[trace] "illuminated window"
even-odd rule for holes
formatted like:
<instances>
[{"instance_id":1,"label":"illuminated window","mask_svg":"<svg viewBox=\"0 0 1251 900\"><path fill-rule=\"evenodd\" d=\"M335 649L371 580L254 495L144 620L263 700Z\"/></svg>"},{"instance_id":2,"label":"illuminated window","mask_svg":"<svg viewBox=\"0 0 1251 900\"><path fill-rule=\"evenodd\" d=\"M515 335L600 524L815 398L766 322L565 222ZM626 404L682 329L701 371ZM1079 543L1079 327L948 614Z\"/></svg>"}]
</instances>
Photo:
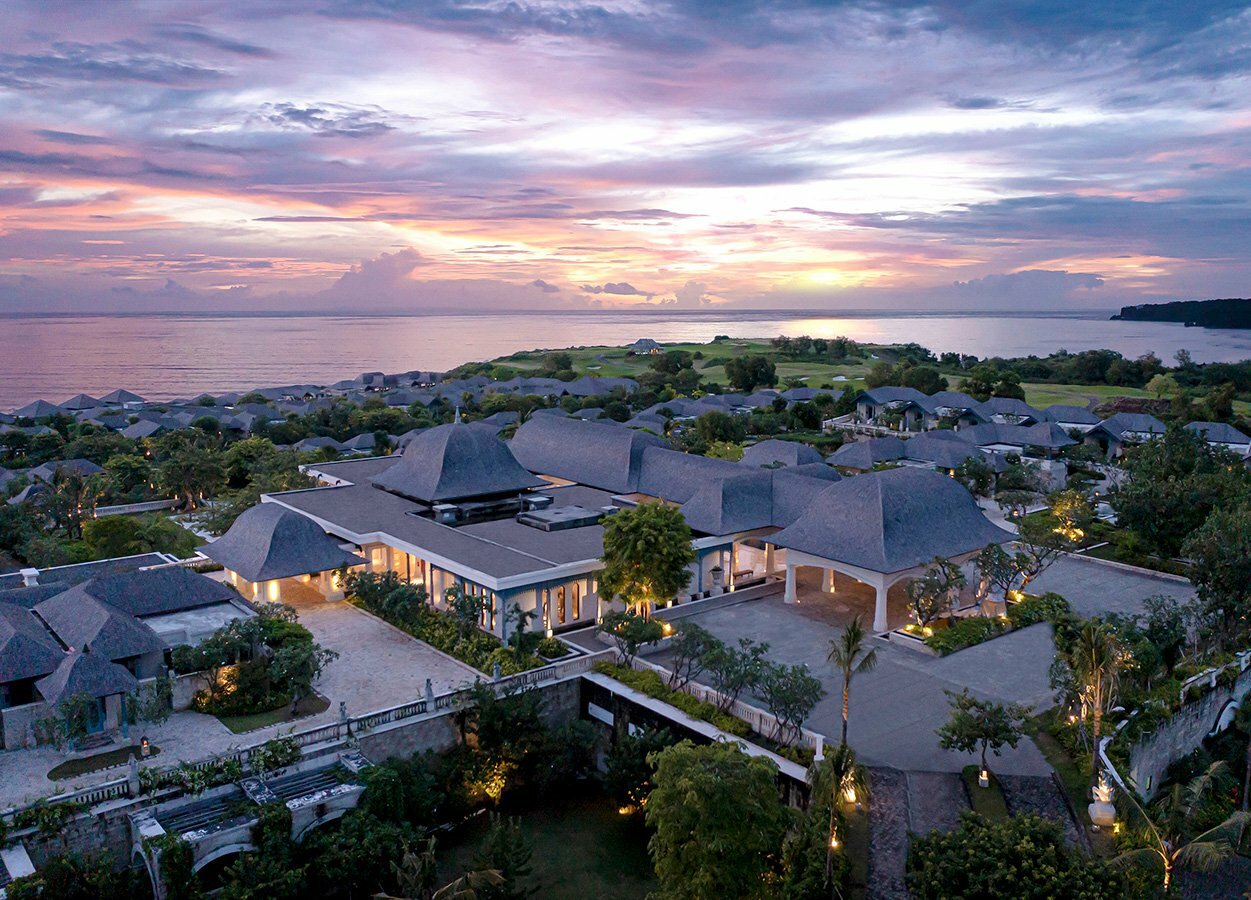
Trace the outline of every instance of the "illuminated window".
<instances>
[{"instance_id":1,"label":"illuminated window","mask_svg":"<svg viewBox=\"0 0 1251 900\"><path fill-rule=\"evenodd\" d=\"M562 585L557 588L557 624L565 624L566 620L566 587Z\"/></svg>"},{"instance_id":2,"label":"illuminated window","mask_svg":"<svg viewBox=\"0 0 1251 900\"><path fill-rule=\"evenodd\" d=\"M572 613L574 621L581 619L581 581L575 581L572 586Z\"/></svg>"}]
</instances>

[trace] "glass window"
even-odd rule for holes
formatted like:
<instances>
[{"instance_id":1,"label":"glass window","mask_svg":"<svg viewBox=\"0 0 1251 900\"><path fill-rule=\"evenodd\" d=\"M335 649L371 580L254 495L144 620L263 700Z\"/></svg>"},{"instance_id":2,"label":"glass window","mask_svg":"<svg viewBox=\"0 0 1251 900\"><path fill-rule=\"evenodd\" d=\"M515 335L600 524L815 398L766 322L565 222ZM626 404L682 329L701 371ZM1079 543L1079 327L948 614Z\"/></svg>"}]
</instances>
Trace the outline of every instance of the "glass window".
<instances>
[{"instance_id":1,"label":"glass window","mask_svg":"<svg viewBox=\"0 0 1251 900\"><path fill-rule=\"evenodd\" d=\"M572 614L575 621L581 619L581 581L575 581L572 586Z\"/></svg>"}]
</instances>

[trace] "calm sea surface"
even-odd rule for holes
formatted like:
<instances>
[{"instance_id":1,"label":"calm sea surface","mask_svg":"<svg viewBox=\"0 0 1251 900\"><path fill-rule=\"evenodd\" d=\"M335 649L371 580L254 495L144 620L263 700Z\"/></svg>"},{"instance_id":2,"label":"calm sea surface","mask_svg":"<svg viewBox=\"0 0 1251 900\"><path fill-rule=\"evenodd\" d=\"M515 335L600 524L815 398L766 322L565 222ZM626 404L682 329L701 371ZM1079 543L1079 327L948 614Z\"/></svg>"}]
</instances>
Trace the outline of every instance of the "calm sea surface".
<instances>
[{"instance_id":1,"label":"calm sea surface","mask_svg":"<svg viewBox=\"0 0 1251 900\"><path fill-rule=\"evenodd\" d=\"M0 410L41 398L57 403L82 391L96 396L122 386L154 400L293 383L328 383L368 371L445 370L463 362L486 359L525 349L626 343L645 335L661 341L708 340L720 333L736 337L769 337L779 335L846 336L862 342L918 342L937 352L956 351L983 356L1044 355L1059 349L1111 348L1133 357L1152 350L1168 361L1178 349L1188 349L1197 362L1251 359L1251 331L1217 331L1166 324L1108 321L1111 311L1022 315L866 313L862 315L780 312L648 312L623 313L384 316L109 315L0 317Z\"/></svg>"}]
</instances>

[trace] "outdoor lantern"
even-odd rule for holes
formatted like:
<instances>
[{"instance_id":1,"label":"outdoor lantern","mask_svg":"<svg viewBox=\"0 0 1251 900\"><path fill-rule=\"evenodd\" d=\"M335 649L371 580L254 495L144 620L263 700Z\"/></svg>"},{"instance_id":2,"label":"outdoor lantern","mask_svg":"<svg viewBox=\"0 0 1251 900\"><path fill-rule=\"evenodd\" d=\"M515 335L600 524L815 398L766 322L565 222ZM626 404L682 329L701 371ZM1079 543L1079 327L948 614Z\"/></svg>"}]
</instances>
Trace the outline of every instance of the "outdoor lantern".
<instances>
[{"instance_id":1,"label":"outdoor lantern","mask_svg":"<svg viewBox=\"0 0 1251 900\"><path fill-rule=\"evenodd\" d=\"M989 788L989 772L985 769L980 769L978 777L978 782L980 787L985 788Z\"/></svg>"},{"instance_id":2,"label":"outdoor lantern","mask_svg":"<svg viewBox=\"0 0 1251 900\"><path fill-rule=\"evenodd\" d=\"M141 738L140 747L141 755L146 759L150 754L150 744L148 738L145 736Z\"/></svg>"}]
</instances>

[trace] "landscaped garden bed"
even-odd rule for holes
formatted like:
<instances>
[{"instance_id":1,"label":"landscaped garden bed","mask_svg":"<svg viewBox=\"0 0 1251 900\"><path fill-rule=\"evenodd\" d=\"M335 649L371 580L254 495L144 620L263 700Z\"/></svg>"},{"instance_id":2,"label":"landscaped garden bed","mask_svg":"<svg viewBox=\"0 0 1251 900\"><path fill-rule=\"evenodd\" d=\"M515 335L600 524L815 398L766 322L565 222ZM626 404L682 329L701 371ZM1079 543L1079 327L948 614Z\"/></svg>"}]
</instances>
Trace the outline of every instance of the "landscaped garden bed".
<instances>
[{"instance_id":1,"label":"landscaped garden bed","mask_svg":"<svg viewBox=\"0 0 1251 900\"><path fill-rule=\"evenodd\" d=\"M89 756L66 760L49 771L47 777L53 781L58 781L127 764L132 756L139 760L144 758L141 746L137 744ZM148 757L154 757L160 753L160 747L149 744Z\"/></svg>"},{"instance_id":2,"label":"landscaped garden bed","mask_svg":"<svg viewBox=\"0 0 1251 900\"><path fill-rule=\"evenodd\" d=\"M447 590L445 598L448 610L438 610L431 605L425 588L405 583L393 571L381 574L369 573L347 576L345 587L349 601L438 650L491 676L498 665L501 675L511 675L546 665L538 654L568 656L568 645L525 628L528 614L506 610L501 614L517 620L508 646L478 626L483 600L466 593L460 585Z\"/></svg>"},{"instance_id":3,"label":"landscaped garden bed","mask_svg":"<svg viewBox=\"0 0 1251 900\"><path fill-rule=\"evenodd\" d=\"M709 723L720 730L745 739L802 766L810 766L814 758L814 751L809 747L782 744L772 737L755 732L749 723L721 709L682 690L669 687L655 670L637 670L628 666L602 661L594 665L593 670L614 679L631 688L678 709L692 718Z\"/></svg>"},{"instance_id":4,"label":"landscaped garden bed","mask_svg":"<svg viewBox=\"0 0 1251 900\"><path fill-rule=\"evenodd\" d=\"M318 693L314 692L300 699L293 710L289 702L269 711L229 716L221 714L217 717L232 733L240 734L277 724L291 721L322 713L330 707L330 701Z\"/></svg>"},{"instance_id":5,"label":"landscaped garden bed","mask_svg":"<svg viewBox=\"0 0 1251 900\"><path fill-rule=\"evenodd\" d=\"M891 634L891 640L907 641L924 646L941 657L1040 622L1055 623L1072 614L1069 605L1061 595L1049 592L1041 595L1023 595L1020 600L1007 603L1006 614L997 616L972 615L936 620L923 631L913 623Z\"/></svg>"}]
</instances>

